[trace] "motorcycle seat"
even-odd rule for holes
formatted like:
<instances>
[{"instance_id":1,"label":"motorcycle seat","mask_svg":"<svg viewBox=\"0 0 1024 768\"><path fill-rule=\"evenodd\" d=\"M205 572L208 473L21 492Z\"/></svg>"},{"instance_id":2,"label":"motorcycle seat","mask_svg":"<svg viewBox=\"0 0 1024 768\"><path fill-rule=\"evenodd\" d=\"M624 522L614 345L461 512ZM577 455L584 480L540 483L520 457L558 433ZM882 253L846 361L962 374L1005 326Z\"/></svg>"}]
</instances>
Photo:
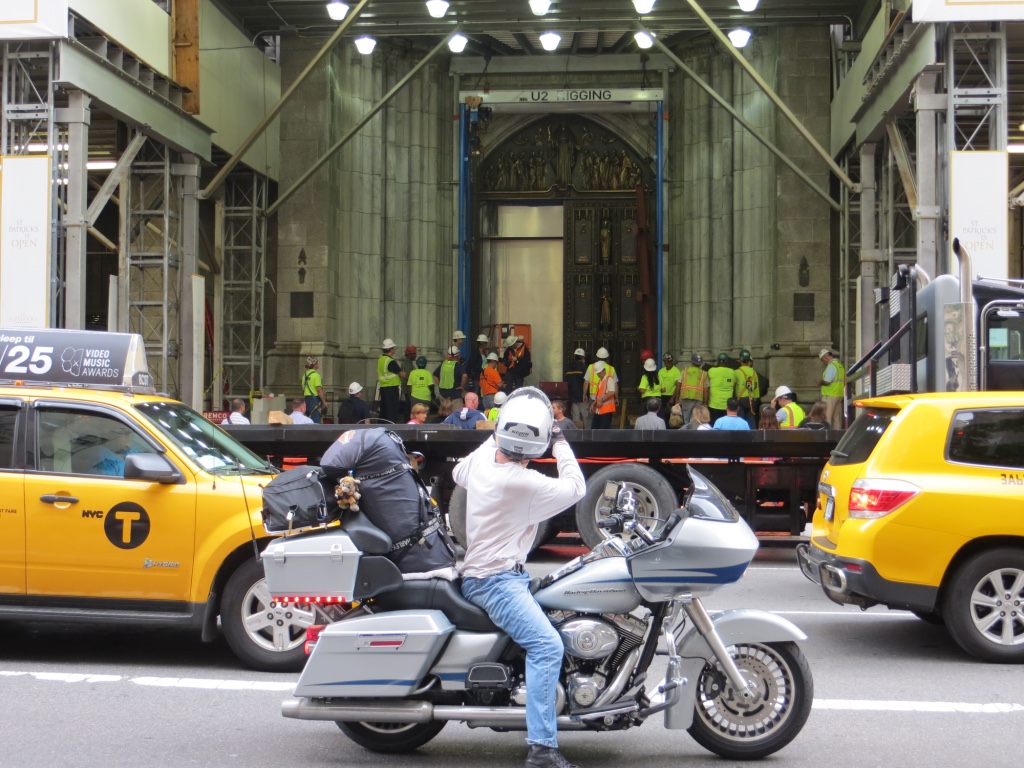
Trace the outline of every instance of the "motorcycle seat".
<instances>
[{"instance_id":1,"label":"motorcycle seat","mask_svg":"<svg viewBox=\"0 0 1024 768\"><path fill-rule=\"evenodd\" d=\"M403 587L399 590L380 595L375 600L375 605L381 610L435 609L441 610L457 629L480 632L495 632L500 631L493 623L485 611L469 601L462 595L460 585L462 580L428 579L405 581Z\"/></svg>"}]
</instances>

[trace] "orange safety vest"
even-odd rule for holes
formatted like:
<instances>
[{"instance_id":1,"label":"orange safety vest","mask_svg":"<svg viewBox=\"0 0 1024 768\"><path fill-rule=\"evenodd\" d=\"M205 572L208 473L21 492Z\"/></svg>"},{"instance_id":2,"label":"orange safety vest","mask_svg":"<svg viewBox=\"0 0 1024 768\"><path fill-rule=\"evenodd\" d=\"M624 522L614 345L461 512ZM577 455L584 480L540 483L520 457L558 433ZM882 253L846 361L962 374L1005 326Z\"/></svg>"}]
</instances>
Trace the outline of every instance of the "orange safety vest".
<instances>
[{"instance_id":1,"label":"orange safety vest","mask_svg":"<svg viewBox=\"0 0 1024 768\"><path fill-rule=\"evenodd\" d=\"M598 406L597 414L602 414L613 413L616 411L616 404L615 397L612 397L603 404ZM606 376L598 381L597 391L595 397L595 401L599 401L606 393L609 377L606 372Z\"/></svg>"}]
</instances>

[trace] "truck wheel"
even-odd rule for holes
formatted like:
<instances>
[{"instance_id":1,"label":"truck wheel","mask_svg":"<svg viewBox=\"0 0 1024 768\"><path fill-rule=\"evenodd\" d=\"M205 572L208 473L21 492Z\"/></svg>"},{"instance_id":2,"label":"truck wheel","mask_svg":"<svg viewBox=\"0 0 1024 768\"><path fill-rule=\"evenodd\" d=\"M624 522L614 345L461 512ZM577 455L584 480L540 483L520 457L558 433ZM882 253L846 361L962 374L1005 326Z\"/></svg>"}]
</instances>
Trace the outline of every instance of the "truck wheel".
<instances>
[{"instance_id":1,"label":"truck wheel","mask_svg":"<svg viewBox=\"0 0 1024 768\"><path fill-rule=\"evenodd\" d=\"M602 500L606 482L626 482L636 494L641 523L654 533L660 532L658 524L667 520L680 506L677 494L670 483L654 469L645 464L633 463L620 463L605 467L593 474L587 481L587 493L576 506L577 529L586 546L592 548L609 535L597 526L597 521L611 510L606 502Z\"/></svg>"},{"instance_id":2,"label":"truck wheel","mask_svg":"<svg viewBox=\"0 0 1024 768\"><path fill-rule=\"evenodd\" d=\"M972 655L985 661L999 663L1024 663L1024 550L1011 548L1000 548L980 553L965 562L954 575L944 602L942 614L949 632L958 645Z\"/></svg>"},{"instance_id":3,"label":"truck wheel","mask_svg":"<svg viewBox=\"0 0 1024 768\"><path fill-rule=\"evenodd\" d=\"M251 558L241 565L228 580L221 605L221 621L226 641L239 659L249 667L264 671L301 671L306 661L304 650L306 628L314 624L314 610L307 604L283 603L272 600L265 580L262 562Z\"/></svg>"},{"instance_id":4,"label":"truck wheel","mask_svg":"<svg viewBox=\"0 0 1024 768\"><path fill-rule=\"evenodd\" d=\"M467 492L464 487L456 485L449 500L448 511L449 528L452 535L464 549L466 545L466 516ZM531 548L531 552L551 540L557 533L553 519L549 519L539 524L535 538Z\"/></svg>"}]
</instances>

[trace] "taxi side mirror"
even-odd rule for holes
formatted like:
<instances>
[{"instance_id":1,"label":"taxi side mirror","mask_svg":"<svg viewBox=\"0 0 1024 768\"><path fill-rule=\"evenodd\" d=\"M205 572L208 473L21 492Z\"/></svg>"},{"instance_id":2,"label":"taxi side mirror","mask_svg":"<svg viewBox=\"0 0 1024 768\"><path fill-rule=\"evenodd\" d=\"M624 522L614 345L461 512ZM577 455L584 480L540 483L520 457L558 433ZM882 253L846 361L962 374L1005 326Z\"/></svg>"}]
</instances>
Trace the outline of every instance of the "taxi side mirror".
<instances>
[{"instance_id":1,"label":"taxi side mirror","mask_svg":"<svg viewBox=\"0 0 1024 768\"><path fill-rule=\"evenodd\" d=\"M151 453L138 453L125 456L124 471L124 478L129 479L138 479L154 481L163 484L175 484L183 481L183 477L177 468L165 457L159 454Z\"/></svg>"}]
</instances>

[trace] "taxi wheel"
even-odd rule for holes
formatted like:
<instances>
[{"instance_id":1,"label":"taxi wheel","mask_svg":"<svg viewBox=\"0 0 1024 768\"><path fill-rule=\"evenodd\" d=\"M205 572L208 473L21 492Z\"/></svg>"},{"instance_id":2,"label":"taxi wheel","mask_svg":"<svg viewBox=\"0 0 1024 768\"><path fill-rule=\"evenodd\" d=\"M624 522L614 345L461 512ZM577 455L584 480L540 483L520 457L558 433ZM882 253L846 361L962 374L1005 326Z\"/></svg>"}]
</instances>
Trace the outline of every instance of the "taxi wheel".
<instances>
[{"instance_id":1,"label":"taxi wheel","mask_svg":"<svg viewBox=\"0 0 1024 768\"><path fill-rule=\"evenodd\" d=\"M1000 548L981 553L966 561L955 573L944 602L943 614L949 634L967 652L982 660L997 663L1024 663L1024 550L1008 548Z\"/></svg>"},{"instance_id":2,"label":"taxi wheel","mask_svg":"<svg viewBox=\"0 0 1024 768\"><path fill-rule=\"evenodd\" d=\"M314 623L315 613L308 604L283 603L272 600L264 576L262 562L251 558L241 565L230 578L226 586L221 606L221 621L226 641L241 661L252 668L265 671L298 671L302 669L307 658L304 651L306 628Z\"/></svg>"}]
</instances>

